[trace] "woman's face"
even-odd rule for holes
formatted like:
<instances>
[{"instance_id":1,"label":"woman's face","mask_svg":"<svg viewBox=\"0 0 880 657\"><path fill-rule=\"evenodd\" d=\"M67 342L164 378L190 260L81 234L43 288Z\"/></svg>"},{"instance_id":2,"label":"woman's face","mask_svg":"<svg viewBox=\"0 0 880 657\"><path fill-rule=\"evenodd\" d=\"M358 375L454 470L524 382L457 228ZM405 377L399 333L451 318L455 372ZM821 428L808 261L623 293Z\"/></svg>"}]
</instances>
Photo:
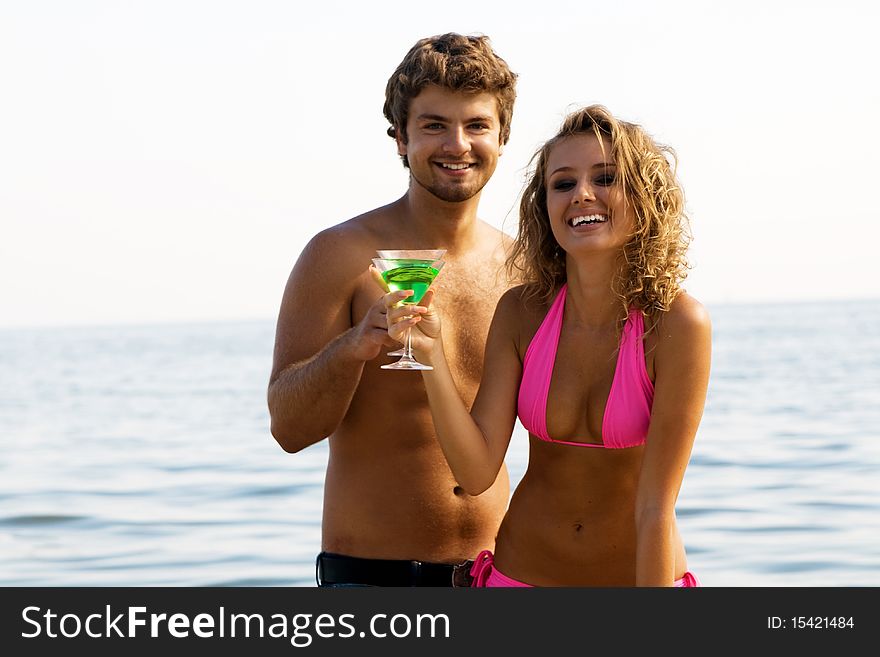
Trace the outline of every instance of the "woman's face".
<instances>
[{"instance_id":1,"label":"woman's face","mask_svg":"<svg viewBox=\"0 0 880 657\"><path fill-rule=\"evenodd\" d=\"M634 228L631 205L625 203L623 190L616 182L617 168L610 156L610 142L604 139L602 144L594 134L582 134L564 138L551 149L546 163L546 183L547 209L553 234L562 249L570 254L615 250L620 250L627 241Z\"/></svg>"}]
</instances>

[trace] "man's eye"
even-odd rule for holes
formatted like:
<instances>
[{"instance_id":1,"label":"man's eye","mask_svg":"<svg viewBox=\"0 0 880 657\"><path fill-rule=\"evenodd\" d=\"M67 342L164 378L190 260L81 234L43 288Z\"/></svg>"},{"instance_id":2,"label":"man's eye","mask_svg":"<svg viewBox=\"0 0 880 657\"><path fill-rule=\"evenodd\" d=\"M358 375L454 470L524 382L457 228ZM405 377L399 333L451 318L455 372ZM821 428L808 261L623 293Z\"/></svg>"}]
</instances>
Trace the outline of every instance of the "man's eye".
<instances>
[{"instance_id":1,"label":"man's eye","mask_svg":"<svg viewBox=\"0 0 880 657\"><path fill-rule=\"evenodd\" d=\"M489 128L491 127L486 124L480 123L474 123L469 126L471 130L485 131L491 129Z\"/></svg>"},{"instance_id":2,"label":"man's eye","mask_svg":"<svg viewBox=\"0 0 880 657\"><path fill-rule=\"evenodd\" d=\"M443 125L439 123L432 123L430 124L426 124L423 128L429 130L438 130L443 128Z\"/></svg>"}]
</instances>

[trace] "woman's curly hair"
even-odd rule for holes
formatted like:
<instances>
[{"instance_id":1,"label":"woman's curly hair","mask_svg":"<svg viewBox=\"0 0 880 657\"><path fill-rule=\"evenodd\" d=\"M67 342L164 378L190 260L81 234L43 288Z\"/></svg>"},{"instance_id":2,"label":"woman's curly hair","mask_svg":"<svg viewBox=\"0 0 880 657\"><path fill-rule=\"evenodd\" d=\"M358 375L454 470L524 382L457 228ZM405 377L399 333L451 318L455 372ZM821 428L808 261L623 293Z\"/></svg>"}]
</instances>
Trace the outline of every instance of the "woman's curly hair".
<instances>
[{"instance_id":1,"label":"woman's curly hair","mask_svg":"<svg viewBox=\"0 0 880 657\"><path fill-rule=\"evenodd\" d=\"M617 167L615 182L622 189L625 203L631 205L635 228L623 248L619 273L612 283L612 290L620 300L622 322L632 307L638 309L651 320L650 331L663 311L667 311L678 293L689 268L686 252L691 239L682 190L676 177L677 158L672 148L655 142L641 126L616 119L602 105L591 105L568 115L556 135L544 144L532 157L530 176L520 202L519 231L507 264L510 273L526 282L526 296L548 305L566 280L565 255L553 236L547 209L546 172L547 160L554 146L572 135L594 134L602 145L610 144L610 154Z\"/></svg>"}]
</instances>

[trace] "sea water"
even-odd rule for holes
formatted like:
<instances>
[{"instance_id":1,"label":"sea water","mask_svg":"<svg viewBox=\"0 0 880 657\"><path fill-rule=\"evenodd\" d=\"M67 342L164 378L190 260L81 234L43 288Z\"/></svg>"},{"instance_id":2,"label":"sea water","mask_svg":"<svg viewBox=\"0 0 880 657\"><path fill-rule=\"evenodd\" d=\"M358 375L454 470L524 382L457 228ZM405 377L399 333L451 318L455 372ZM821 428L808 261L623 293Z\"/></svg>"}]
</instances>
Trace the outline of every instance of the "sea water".
<instances>
[{"instance_id":1,"label":"sea water","mask_svg":"<svg viewBox=\"0 0 880 657\"><path fill-rule=\"evenodd\" d=\"M323 477L327 459L326 440L294 455L284 453L271 437L265 392L271 365L274 321L256 322L0 330L0 586L260 586L314 586L314 555L319 551ZM707 586L880 586L880 301L709 307L713 320L713 361L708 401L676 507L691 567ZM518 423L507 460L514 486L527 462L527 437Z\"/></svg>"}]
</instances>

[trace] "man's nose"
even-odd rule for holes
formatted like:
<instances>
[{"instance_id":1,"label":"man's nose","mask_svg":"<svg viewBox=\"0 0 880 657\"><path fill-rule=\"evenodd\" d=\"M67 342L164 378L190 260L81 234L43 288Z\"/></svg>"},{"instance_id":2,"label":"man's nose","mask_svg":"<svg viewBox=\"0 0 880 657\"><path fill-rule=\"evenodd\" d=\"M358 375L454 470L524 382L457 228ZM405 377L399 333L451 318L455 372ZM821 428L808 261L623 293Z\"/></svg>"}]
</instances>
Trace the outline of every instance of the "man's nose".
<instances>
[{"instance_id":1,"label":"man's nose","mask_svg":"<svg viewBox=\"0 0 880 657\"><path fill-rule=\"evenodd\" d=\"M464 127L451 128L444 143L444 149L446 152L458 155L463 154L469 151L471 147L469 138Z\"/></svg>"}]
</instances>

